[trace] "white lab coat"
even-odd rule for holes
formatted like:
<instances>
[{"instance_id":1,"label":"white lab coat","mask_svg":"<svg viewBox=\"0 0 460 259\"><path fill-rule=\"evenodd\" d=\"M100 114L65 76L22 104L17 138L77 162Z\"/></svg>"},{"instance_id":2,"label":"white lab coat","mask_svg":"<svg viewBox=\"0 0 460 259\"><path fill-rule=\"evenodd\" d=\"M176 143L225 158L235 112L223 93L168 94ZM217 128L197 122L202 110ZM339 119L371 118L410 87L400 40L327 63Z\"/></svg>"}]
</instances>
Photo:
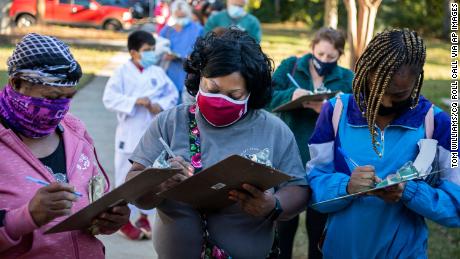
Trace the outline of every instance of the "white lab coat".
<instances>
[{"instance_id":1,"label":"white lab coat","mask_svg":"<svg viewBox=\"0 0 460 259\"><path fill-rule=\"evenodd\" d=\"M116 70L107 83L103 97L103 102L106 108L117 113L118 124L115 139L116 150L125 153L132 153L146 130L149 126L154 117L145 107L141 106L135 105L137 99L143 97L149 97L152 103L158 103L164 111L175 106L178 101L178 92L173 83L159 66L151 66L146 68L142 73L130 60Z\"/></svg>"},{"instance_id":2,"label":"white lab coat","mask_svg":"<svg viewBox=\"0 0 460 259\"><path fill-rule=\"evenodd\" d=\"M151 66L141 71L136 67L132 61L128 61L117 69L107 82L103 96L103 103L108 110L116 112L118 123L115 136L115 154L114 158L115 172L115 187L119 186L124 182L131 165L128 160L147 129L150 125L154 117L146 108L135 104L137 99L143 97L149 97L152 103L158 103L164 111L175 106L178 102L178 92L174 84L165 73L163 69L157 66ZM141 210L145 214L153 214L155 210ZM138 210L133 206L129 206L133 212Z\"/></svg>"}]
</instances>

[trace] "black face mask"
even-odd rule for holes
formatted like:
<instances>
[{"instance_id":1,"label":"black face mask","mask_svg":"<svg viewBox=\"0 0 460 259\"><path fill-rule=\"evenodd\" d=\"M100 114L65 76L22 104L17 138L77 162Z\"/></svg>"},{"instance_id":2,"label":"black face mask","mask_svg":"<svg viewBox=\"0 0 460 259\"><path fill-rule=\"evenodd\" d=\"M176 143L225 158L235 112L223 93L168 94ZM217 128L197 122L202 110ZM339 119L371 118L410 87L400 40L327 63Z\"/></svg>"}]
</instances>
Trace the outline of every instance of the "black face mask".
<instances>
[{"instance_id":1,"label":"black face mask","mask_svg":"<svg viewBox=\"0 0 460 259\"><path fill-rule=\"evenodd\" d=\"M392 107L387 107L381 104L380 104L378 112L378 115L383 116L387 116L393 114L400 114L404 112L412 106L412 98L408 97L406 100L398 102L392 102Z\"/></svg>"}]
</instances>

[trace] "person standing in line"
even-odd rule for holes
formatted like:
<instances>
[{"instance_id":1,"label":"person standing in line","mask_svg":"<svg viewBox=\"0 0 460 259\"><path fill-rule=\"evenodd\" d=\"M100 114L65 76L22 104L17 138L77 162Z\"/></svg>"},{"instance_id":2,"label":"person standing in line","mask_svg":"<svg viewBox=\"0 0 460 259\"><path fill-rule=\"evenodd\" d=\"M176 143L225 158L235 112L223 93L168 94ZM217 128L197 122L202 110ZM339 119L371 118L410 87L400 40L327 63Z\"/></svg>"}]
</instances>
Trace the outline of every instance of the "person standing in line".
<instances>
[{"instance_id":1,"label":"person standing in line","mask_svg":"<svg viewBox=\"0 0 460 259\"><path fill-rule=\"evenodd\" d=\"M405 168L405 172L424 174L431 172L435 173L419 179L406 181L384 189L313 206L316 210L329 215L322 248L324 258L427 258L428 229L426 218L446 227L460 227L460 168L451 168L451 153L450 116L421 95L426 57L426 47L422 38L415 32L408 29L393 29L377 34L371 41L358 60L355 68L356 76L353 82L353 93L338 96L324 105L309 145L312 158L307 165L307 179L312 189L312 204L372 189L379 182L393 178L400 168Z\"/></svg>"},{"instance_id":2,"label":"person standing in line","mask_svg":"<svg viewBox=\"0 0 460 259\"><path fill-rule=\"evenodd\" d=\"M339 91L347 93L351 92L351 88L353 77L353 72L336 64L344 52L345 38L341 32L330 28L322 28L316 33L312 43L312 52L300 57L290 57L282 61L273 76L274 92L273 98L267 109L271 111L277 107L313 92L329 91ZM308 149L308 141L312 134L323 102L309 102L304 104L304 109L285 111L278 113L279 117L288 125L295 135L301 153L302 161L304 165L311 159ZM309 241L309 258L314 259L322 257L317 245L323 232L327 216L308 207L306 218L306 224ZM281 259L291 259L294 239L298 224L298 216L291 221L279 222L278 227L280 237Z\"/></svg>"},{"instance_id":3,"label":"person standing in line","mask_svg":"<svg viewBox=\"0 0 460 259\"><path fill-rule=\"evenodd\" d=\"M205 33L212 31L219 27L229 28L230 27L236 27L241 30L245 31L259 43L261 42L262 35L261 26L259 20L254 16L248 13L245 9L247 5L248 1L246 0L227 0L227 8L217 13L211 15L206 22L205 27Z\"/></svg>"},{"instance_id":4,"label":"person standing in line","mask_svg":"<svg viewBox=\"0 0 460 259\"><path fill-rule=\"evenodd\" d=\"M186 91L183 92L186 73L183 67L184 62L192 51L193 46L197 38L203 34L203 27L192 20L192 10L189 4L182 0L177 0L172 3L171 7L172 15L168 21L168 25L163 28L160 33L160 36L169 40L171 52L164 55L163 60L168 61L169 65L166 70L167 74L175 84L180 96L186 95ZM183 98L178 101L181 103Z\"/></svg>"},{"instance_id":5,"label":"person standing in line","mask_svg":"<svg viewBox=\"0 0 460 259\"><path fill-rule=\"evenodd\" d=\"M130 210L127 205L118 205L102 213L94 219L90 228L46 235L45 231L63 221L66 217L87 206L110 189L108 178L99 164L93 142L84 125L79 119L68 113L73 96L78 92L76 88L82 75L82 70L65 43L53 37L32 33L26 35L17 45L8 61L8 84L0 91L0 254L0 258L7 259L25 258L46 259L55 256L59 258L90 258L101 259L105 258L104 244L94 236L100 234L112 234L129 221Z\"/></svg>"},{"instance_id":6,"label":"person standing in line","mask_svg":"<svg viewBox=\"0 0 460 259\"><path fill-rule=\"evenodd\" d=\"M127 44L131 59L116 70L106 85L102 100L106 108L117 113L118 123L115 138L115 186L117 187L123 183L130 167L129 158L140 139L155 116L161 112L175 106L178 99L178 93L175 86L162 69L154 64L158 63L158 58L154 51L155 41L151 33L140 30L129 35ZM134 225L130 222L126 223L119 231L129 239L134 240L150 238L152 234L150 224L147 215L154 211L140 211L140 216ZM135 207L131 206L132 211L138 211Z\"/></svg>"}]
</instances>

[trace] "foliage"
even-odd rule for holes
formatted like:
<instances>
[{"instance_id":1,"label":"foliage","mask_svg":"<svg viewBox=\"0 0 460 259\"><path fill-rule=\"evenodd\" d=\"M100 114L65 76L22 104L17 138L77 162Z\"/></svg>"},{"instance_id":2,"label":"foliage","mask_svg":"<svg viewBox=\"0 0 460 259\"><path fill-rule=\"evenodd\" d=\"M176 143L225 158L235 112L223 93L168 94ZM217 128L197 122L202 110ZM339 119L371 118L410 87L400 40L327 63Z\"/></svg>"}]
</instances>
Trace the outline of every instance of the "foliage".
<instances>
[{"instance_id":1,"label":"foliage","mask_svg":"<svg viewBox=\"0 0 460 259\"><path fill-rule=\"evenodd\" d=\"M443 19L444 14L443 5L444 0L420 0L416 1L410 0L384 0L381 5L378 11L376 23L376 29L381 30L388 27L407 27L415 30L424 35L439 37L442 33ZM324 4L325 0L279 0L281 9L279 15L274 14L275 6L275 0L251 0L251 3L258 3L251 5L252 13L258 17L263 22L302 22L310 28L315 29L319 28L323 25L324 11ZM343 1L339 1L338 11L339 9L339 27L347 29L347 13ZM260 1L260 7L257 6Z\"/></svg>"}]
</instances>

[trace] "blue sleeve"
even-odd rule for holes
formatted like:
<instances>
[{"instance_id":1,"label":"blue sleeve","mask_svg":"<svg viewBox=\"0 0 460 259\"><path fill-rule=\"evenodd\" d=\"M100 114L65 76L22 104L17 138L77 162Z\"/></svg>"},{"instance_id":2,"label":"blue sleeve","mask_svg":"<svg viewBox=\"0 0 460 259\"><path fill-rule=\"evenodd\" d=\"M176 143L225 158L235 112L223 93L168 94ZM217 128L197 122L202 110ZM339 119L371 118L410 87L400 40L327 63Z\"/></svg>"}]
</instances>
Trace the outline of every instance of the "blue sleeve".
<instances>
[{"instance_id":1,"label":"blue sleeve","mask_svg":"<svg viewBox=\"0 0 460 259\"><path fill-rule=\"evenodd\" d=\"M440 185L436 188L432 187L423 181L409 181L406 185L405 189L403 193L402 200L408 208L420 215L436 222L439 224L449 227L460 227L460 186L454 183L447 181L442 181Z\"/></svg>"},{"instance_id":2,"label":"blue sleeve","mask_svg":"<svg viewBox=\"0 0 460 259\"><path fill-rule=\"evenodd\" d=\"M451 146L450 143L451 139L450 130L451 121L450 116L439 108L435 106L434 109L434 126L433 139L439 140L438 141L438 145L449 151L454 151L456 150L451 150Z\"/></svg>"},{"instance_id":3,"label":"blue sleeve","mask_svg":"<svg viewBox=\"0 0 460 259\"><path fill-rule=\"evenodd\" d=\"M324 105L320 114L313 134L309 144L311 159L307 164L307 180L312 190L312 194L311 203L315 203L340 197L348 194L346 190L349 181L349 177L347 174L335 171L334 160L334 150L335 138L332 123L333 106L330 100L328 103ZM311 207L322 213L332 213L343 209L350 204L353 198L348 198Z\"/></svg>"},{"instance_id":4,"label":"blue sleeve","mask_svg":"<svg viewBox=\"0 0 460 259\"><path fill-rule=\"evenodd\" d=\"M168 30L168 26L166 26L162 28L159 34L159 36L164 37L162 38L166 38L166 31Z\"/></svg>"},{"instance_id":5,"label":"blue sleeve","mask_svg":"<svg viewBox=\"0 0 460 259\"><path fill-rule=\"evenodd\" d=\"M405 189L403 193L402 200L407 207L413 211L421 215L442 225L450 227L460 227L460 172L459 168L451 168L450 163L450 154L451 150L450 143L450 118L448 114L435 107L434 128L433 139L438 140L438 151L439 169L444 170L440 173L441 179L440 184L433 187L423 181L409 181L406 185Z\"/></svg>"}]
</instances>

